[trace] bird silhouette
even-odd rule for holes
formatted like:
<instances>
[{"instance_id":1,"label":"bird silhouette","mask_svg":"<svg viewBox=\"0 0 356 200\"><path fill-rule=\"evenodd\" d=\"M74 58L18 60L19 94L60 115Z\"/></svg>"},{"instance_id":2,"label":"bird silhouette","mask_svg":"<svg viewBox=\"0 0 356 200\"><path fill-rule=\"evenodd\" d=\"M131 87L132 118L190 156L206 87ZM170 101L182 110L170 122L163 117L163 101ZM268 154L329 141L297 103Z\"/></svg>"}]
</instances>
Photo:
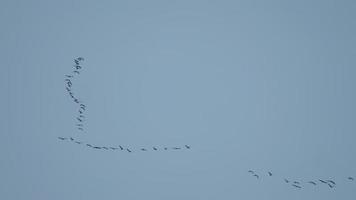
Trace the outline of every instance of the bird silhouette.
<instances>
[{"instance_id":1,"label":"bird silhouette","mask_svg":"<svg viewBox=\"0 0 356 200\"><path fill-rule=\"evenodd\" d=\"M301 189L301 186L294 184L291 185L297 188Z\"/></svg>"},{"instance_id":2,"label":"bird silhouette","mask_svg":"<svg viewBox=\"0 0 356 200\"><path fill-rule=\"evenodd\" d=\"M74 70L73 73L79 74L81 73L77 70Z\"/></svg>"},{"instance_id":3,"label":"bird silhouette","mask_svg":"<svg viewBox=\"0 0 356 200\"><path fill-rule=\"evenodd\" d=\"M156 151L159 150L155 147L152 148Z\"/></svg>"},{"instance_id":4,"label":"bird silhouette","mask_svg":"<svg viewBox=\"0 0 356 200\"><path fill-rule=\"evenodd\" d=\"M331 188L332 188L334 187L335 186L329 183L326 184Z\"/></svg>"},{"instance_id":5,"label":"bird silhouette","mask_svg":"<svg viewBox=\"0 0 356 200\"><path fill-rule=\"evenodd\" d=\"M334 184L332 185L336 185L336 183L332 180L325 180L328 182Z\"/></svg>"},{"instance_id":6,"label":"bird silhouette","mask_svg":"<svg viewBox=\"0 0 356 200\"><path fill-rule=\"evenodd\" d=\"M131 150L127 148L126 150L131 153L132 151Z\"/></svg>"},{"instance_id":7,"label":"bird silhouette","mask_svg":"<svg viewBox=\"0 0 356 200\"><path fill-rule=\"evenodd\" d=\"M90 144L86 144L86 146L90 147L94 147Z\"/></svg>"},{"instance_id":8,"label":"bird silhouette","mask_svg":"<svg viewBox=\"0 0 356 200\"><path fill-rule=\"evenodd\" d=\"M259 178L260 177L256 174L252 175L257 178L258 180Z\"/></svg>"},{"instance_id":9,"label":"bird silhouette","mask_svg":"<svg viewBox=\"0 0 356 200\"><path fill-rule=\"evenodd\" d=\"M62 137L58 137L58 139L62 140L66 140L67 138Z\"/></svg>"},{"instance_id":10,"label":"bird silhouette","mask_svg":"<svg viewBox=\"0 0 356 200\"><path fill-rule=\"evenodd\" d=\"M77 60L82 61L85 59L82 57L78 57Z\"/></svg>"},{"instance_id":11,"label":"bird silhouette","mask_svg":"<svg viewBox=\"0 0 356 200\"><path fill-rule=\"evenodd\" d=\"M300 184L300 182L296 181L292 182L295 184Z\"/></svg>"},{"instance_id":12,"label":"bird silhouette","mask_svg":"<svg viewBox=\"0 0 356 200\"><path fill-rule=\"evenodd\" d=\"M119 145L119 147L122 151L123 150L125 149L123 147Z\"/></svg>"},{"instance_id":13,"label":"bird silhouette","mask_svg":"<svg viewBox=\"0 0 356 200\"><path fill-rule=\"evenodd\" d=\"M313 185L318 185L313 181L309 181L308 183L312 184Z\"/></svg>"},{"instance_id":14,"label":"bird silhouette","mask_svg":"<svg viewBox=\"0 0 356 200\"><path fill-rule=\"evenodd\" d=\"M287 179L285 179L283 180L287 183L291 182Z\"/></svg>"},{"instance_id":15,"label":"bird silhouette","mask_svg":"<svg viewBox=\"0 0 356 200\"><path fill-rule=\"evenodd\" d=\"M182 148L177 147L173 147L174 150L178 150Z\"/></svg>"},{"instance_id":16,"label":"bird silhouette","mask_svg":"<svg viewBox=\"0 0 356 200\"><path fill-rule=\"evenodd\" d=\"M82 119L78 117L76 118L79 122L83 122L83 119Z\"/></svg>"},{"instance_id":17,"label":"bird silhouette","mask_svg":"<svg viewBox=\"0 0 356 200\"><path fill-rule=\"evenodd\" d=\"M184 146L188 149L190 149L190 146L186 145Z\"/></svg>"},{"instance_id":18,"label":"bird silhouette","mask_svg":"<svg viewBox=\"0 0 356 200\"><path fill-rule=\"evenodd\" d=\"M319 179L320 182L326 184L327 184L327 182L323 180Z\"/></svg>"},{"instance_id":19,"label":"bird silhouette","mask_svg":"<svg viewBox=\"0 0 356 200\"><path fill-rule=\"evenodd\" d=\"M270 172L268 172L269 176L272 176L272 173Z\"/></svg>"},{"instance_id":20,"label":"bird silhouette","mask_svg":"<svg viewBox=\"0 0 356 200\"><path fill-rule=\"evenodd\" d=\"M74 140L71 136L70 139L71 141L75 141Z\"/></svg>"},{"instance_id":21,"label":"bird silhouette","mask_svg":"<svg viewBox=\"0 0 356 200\"><path fill-rule=\"evenodd\" d=\"M352 177L348 177L348 180L354 181L354 178Z\"/></svg>"},{"instance_id":22,"label":"bird silhouette","mask_svg":"<svg viewBox=\"0 0 356 200\"><path fill-rule=\"evenodd\" d=\"M250 173L254 174L254 171L250 170L248 170L248 173Z\"/></svg>"},{"instance_id":23,"label":"bird silhouette","mask_svg":"<svg viewBox=\"0 0 356 200\"><path fill-rule=\"evenodd\" d=\"M147 151L147 149L143 148L141 148L141 151Z\"/></svg>"},{"instance_id":24,"label":"bird silhouette","mask_svg":"<svg viewBox=\"0 0 356 200\"><path fill-rule=\"evenodd\" d=\"M72 78L74 76L70 75L64 75L68 78Z\"/></svg>"}]
</instances>

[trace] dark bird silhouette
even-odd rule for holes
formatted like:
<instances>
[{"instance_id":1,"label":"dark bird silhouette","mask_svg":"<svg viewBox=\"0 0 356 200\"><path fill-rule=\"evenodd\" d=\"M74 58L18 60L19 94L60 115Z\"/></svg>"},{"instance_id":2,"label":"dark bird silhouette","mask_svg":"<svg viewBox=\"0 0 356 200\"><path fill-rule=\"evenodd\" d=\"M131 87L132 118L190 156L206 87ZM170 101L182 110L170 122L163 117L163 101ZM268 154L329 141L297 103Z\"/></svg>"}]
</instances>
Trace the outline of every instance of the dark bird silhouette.
<instances>
[{"instance_id":1,"label":"dark bird silhouette","mask_svg":"<svg viewBox=\"0 0 356 200\"><path fill-rule=\"evenodd\" d=\"M164 150L168 150L167 146L166 148L165 146Z\"/></svg>"},{"instance_id":2,"label":"dark bird silhouette","mask_svg":"<svg viewBox=\"0 0 356 200\"><path fill-rule=\"evenodd\" d=\"M81 144L82 143L78 141L74 142L77 144Z\"/></svg>"},{"instance_id":3,"label":"dark bird silhouette","mask_svg":"<svg viewBox=\"0 0 356 200\"><path fill-rule=\"evenodd\" d=\"M283 180L287 183L291 182L289 180L285 179Z\"/></svg>"},{"instance_id":4,"label":"dark bird silhouette","mask_svg":"<svg viewBox=\"0 0 356 200\"><path fill-rule=\"evenodd\" d=\"M352 177L348 177L348 180L354 181L354 178Z\"/></svg>"},{"instance_id":5,"label":"dark bird silhouette","mask_svg":"<svg viewBox=\"0 0 356 200\"><path fill-rule=\"evenodd\" d=\"M78 65L79 65L79 60L75 59L74 60L75 64Z\"/></svg>"},{"instance_id":6,"label":"dark bird silhouette","mask_svg":"<svg viewBox=\"0 0 356 200\"><path fill-rule=\"evenodd\" d=\"M272 176L272 173L270 172L268 172L269 176Z\"/></svg>"},{"instance_id":7,"label":"dark bird silhouette","mask_svg":"<svg viewBox=\"0 0 356 200\"><path fill-rule=\"evenodd\" d=\"M76 118L79 122L83 122L84 121L80 118L78 117Z\"/></svg>"},{"instance_id":8,"label":"dark bird silhouette","mask_svg":"<svg viewBox=\"0 0 356 200\"><path fill-rule=\"evenodd\" d=\"M74 67L78 70L82 68L79 64Z\"/></svg>"},{"instance_id":9,"label":"dark bird silhouette","mask_svg":"<svg viewBox=\"0 0 356 200\"><path fill-rule=\"evenodd\" d=\"M66 140L67 138L62 137L58 137L58 139L62 140Z\"/></svg>"},{"instance_id":10,"label":"dark bird silhouette","mask_svg":"<svg viewBox=\"0 0 356 200\"><path fill-rule=\"evenodd\" d=\"M254 171L250 170L248 170L248 173L254 174Z\"/></svg>"},{"instance_id":11,"label":"dark bird silhouette","mask_svg":"<svg viewBox=\"0 0 356 200\"><path fill-rule=\"evenodd\" d=\"M97 149L103 149L101 147L95 146L92 148Z\"/></svg>"},{"instance_id":12,"label":"dark bird silhouette","mask_svg":"<svg viewBox=\"0 0 356 200\"><path fill-rule=\"evenodd\" d=\"M66 77L70 78L74 77L71 75L65 75Z\"/></svg>"},{"instance_id":13,"label":"dark bird silhouette","mask_svg":"<svg viewBox=\"0 0 356 200\"><path fill-rule=\"evenodd\" d=\"M320 182L326 184L327 184L327 182L323 180L319 179Z\"/></svg>"},{"instance_id":14,"label":"dark bird silhouette","mask_svg":"<svg viewBox=\"0 0 356 200\"><path fill-rule=\"evenodd\" d=\"M295 184L300 184L300 182L296 181L292 182Z\"/></svg>"},{"instance_id":15,"label":"dark bird silhouette","mask_svg":"<svg viewBox=\"0 0 356 200\"><path fill-rule=\"evenodd\" d=\"M328 182L334 184L332 185L336 185L336 183L332 180L325 180Z\"/></svg>"},{"instance_id":16,"label":"dark bird silhouette","mask_svg":"<svg viewBox=\"0 0 356 200\"><path fill-rule=\"evenodd\" d=\"M188 149L192 148L190 146L186 145L184 146Z\"/></svg>"},{"instance_id":17,"label":"dark bird silhouette","mask_svg":"<svg viewBox=\"0 0 356 200\"><path fill-rule=\"evenodd\" d=\"M115 150L117 150L119 148L111 147L110 148L110 149Z\"/></svg>"},{"instance_id":18,"label":"dark bird silhouette","mask_svg":"<svg viewBox=\"0 0 356 200\"><path fill-rule=\"evenodd\" d=\"M122 151L123 150L125 149L123 147L119 145L119 147Z\"/></svg>"},{"instance_id":19,"label":"dark bird silhouette","mask_svg":"<svg viewBox=\"0 0 356 200\"><path fill-rule=\"evenodd\" d=\"M308 183L312 184L313 185L318 185L313 181L309 181Z\"/></svg>"},{"instance_id":20,"label":"dark bird silhouette","mask_svg":"<svg viewBox=\"0 0 356 200\"><path fill-rule=\"evenodd\" d=\"M81 127L78 127L78 130L83 131L85 130Z\"/></svg>"},{"instance_id":21,"label":"dark bird silhouette","mask_svg":"<svg viewBox=\"0 0 356 200\"><path fill-rule=\"evenodd\" d=\"M75 98L74 101L76 103L80 103L80 101L79 100Z\"/></svg>"},{"instance_id":22,"label":"dark bird silhouette","mask_svg":"<svg viewBox=\"0 0 356 200\"><path fill-rule=\"evenodd\" d=\"M301 186L294 184L291 185L297 188L301 189Z\"/></svg>"},{"instance_id":23,"label":"dark bird silhouette","mask_svg":"<svg viewBox=\"0 0 356 200\"><path fill-rule=\"evenodd\" d=\"M82 114L84 112L81 110L79 110L79 113Z\"/></svg>"},{"instance_id":24,"label":"dark bird silhouette","mask_svg":"<svg viewBox=\"0 0 356 200\"><path fill-rule=\"evenodd\" d=\"M258 180L259 178L260 177L256 174L252 175L257 178Z\"/></svg>"},{"instance_id":25,"label":"dark bird silhouette","mask_svg":"<svg viewBox=\"0 0 356 200\"><path fill-rule=\"evenodd\" d=\"M84 61L84 58L82 57L78 57L77 60L82 61Z\"/></svg>"},{"instance_id":26,"label":"dark bird silhouette","mask_svg":"<svg viewBox=\"0 0 356 200\"><path fill-rule=\"evenodd\" d=\"M86 146L90 147L94 147L90 144L86 144Z\"/></svg>"},{"instance_id":27,"label":"dark bird silhouette","mask_svg":"<svg viewBox=\"0 0 356 200\"><path fill-rule=\"evenodd\" d=\"M334 187L335 186L329 183L326 184L331 188L332 188Z\"/></svg>"},{"instance_id":28,"label":"dark bird silhouette","mask_svg":"<svg viewBox=\"0 0 356 200\"><path fill-rule=\"evenodd\" d=\"M148 151L144 148L141 148L141 151Z\"/></svg>"},{"instance_id":29,"label":"dark bird silhouette","mask_svg":"<svg viewBox=\"0 0 356 200\"><path fill-rule=\"evenodd\" d=\"M127 148L126 150L131 153L132 151L131 150Z\"/></svg>"},{"instance_id":30,"label":"dark bird silhouette","mask_svg":"<svg viewBox=\"0 0 356 200\"><path fill-rule=\"evenodd\" d=\"M155 147L152 148L156 151L159 150Z\"/></svg>"},{"instance_id":31,"label":"dark bird silhouette","mask_svg":"<svg viewBox=\"0 0 356 200\"><path fill-rule=\"evenodd\" d=\"M74 140L71 136L70 139L71 141L75 141Z\"/></svg>"},{"instance_id":32,"label":"dark bird silhouette","mask_svg":"<svg viewBox=\"0 0 356 200\"><path fill-rule=\"evenodd\" d=\"M110 149L106 147L102 147L102 149L108 150Z\"/></svg>"},{"instance_id":33,"label":"dark bird silhouette","mask_svg":"<svg viewBox=\"0 0 356 200\"><path fill-rule=\"evenodd\" d=\"M73 73L79 74L81 73L77 70L74 70Z\"/></svg>"},{"instance_id":34,"label":"dark bird silhouette","mask_svg":"<svg viewBox=\"0 0 356 200\"><path fill-rule=\"evenodd\" d=\"M82 127L83 127L83 124L76 124L77 126Z\"/></svg>"},{"instance_id":35,"label":"dark bird silhouette","mask_svg":"<svg viewBox=\"0 0 356 200\"><path fill-rule=\"evenodd\" d=\"M174 150L178 150L182 148L177 147L173 147Z\"/></svg>"}]
</instances>

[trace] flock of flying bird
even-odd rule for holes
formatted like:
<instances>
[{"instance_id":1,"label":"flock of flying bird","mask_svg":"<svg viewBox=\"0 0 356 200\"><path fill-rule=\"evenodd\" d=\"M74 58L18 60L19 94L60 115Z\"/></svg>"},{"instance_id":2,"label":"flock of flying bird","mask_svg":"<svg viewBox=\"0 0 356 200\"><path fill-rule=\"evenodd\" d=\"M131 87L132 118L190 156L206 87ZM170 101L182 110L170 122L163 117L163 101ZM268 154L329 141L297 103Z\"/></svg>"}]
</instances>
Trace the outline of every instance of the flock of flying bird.
<instances>
[{"instance_id":1,"label":"flock of flying bird","mask_svg":"<svg viewBox=\"0 0 356 200\"><path fill-rule=\"evenodd\" d=\"M76 122L77 120L76 126L78 130L83 131L84 129L84 123L85 117L84 113L86 109L86 105L74 95L72 88L73 84L72 80L75 76L80 74L82 67L80 64L81 61L84 61L84 58L80 57L76 58L78 59L74 59L74 64L75 62L74 69L71 75L65 75L66 89L66 90L73 101L77 104L79 104L78 114L76 117Z\"/></svg>"},{"instance_id":2,"label":"flock of flying bird","mask_svg":"<svg viewBox=\"0 0 356 200\"><path fill-rule=\"evenodd\" d=\"M316 186L319 184L323 184L327 186L332 189L333 188L336 186L336 182L334 180L328 179L326 180L320 179L316 180L313 180L305 182L305 184ZM286 184L290 184L293 187L298 189L302 189L303 188L303 184L301 183L303 182L290 180L286 178L283 178L283 179ZM250 174L257 179L259 179L261 178L259 174L255 173L256 172L252 170L248 170L249 175ZM354 181L354 178L350 176L346 178L348 179L346 180L353 181ZM267 174L270 178L271 177L273 176L272 172L268 171Z\"/></svg>"},{"instance_id":3,"label":"flock of flying bird","mask_svg":"<svg viewBox=\"0 0 356 200\"><path fill-rule=\"evenodd\" d=\"M77 57L79 58L74 59L74 69L70 75L65 75L65 86L66 90L71 98L79 107L77 116L75 118L77 122L76 123L76 128L80 131L84 131L84 126L85 116L84 114L86 110L86 105L74 95L73 89L73 83L72 78L74 78L78 75L80 75L82 68L81 62L85 59L81 57ZM64 141L70 141L78 145L84 145L89 148L100 150L120 150L125 151L130 153L136 151L136 152L141 151L143 151L142 152L151 150L153 151L166 150L164 151L171 150L181 150L185 149L187 150L191 148L189 145L185 145L181 147L167 147L167 146L160 148L154 146L150 148L142 148L136 149L124 147L120 145L116 147L108 146L99 146L88 143L85 143L81 141L75 139L71 137L58 137L59 140Z\"/></svg>"}]
</instances>

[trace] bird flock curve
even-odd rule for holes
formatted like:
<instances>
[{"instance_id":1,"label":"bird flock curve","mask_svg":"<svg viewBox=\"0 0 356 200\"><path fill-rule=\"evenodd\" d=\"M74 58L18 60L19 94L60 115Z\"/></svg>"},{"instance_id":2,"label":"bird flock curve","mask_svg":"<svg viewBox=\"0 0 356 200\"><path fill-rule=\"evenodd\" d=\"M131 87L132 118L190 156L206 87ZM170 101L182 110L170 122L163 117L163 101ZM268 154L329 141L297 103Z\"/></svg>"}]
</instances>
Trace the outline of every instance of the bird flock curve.
<instances>
[{"instance_id":1,"label":"bird flock curve","mask_svg":"<svg viewBox=\"0 0 356 200\"><path fill-rule=\"evenodd\" d=\"M82 63L85 59L83 57L79 57L74 59L74 67L73 71L69 74L65 74L65 88L72 101L78 106L77 115L76 113L75 119L76 123L75 124L76 129L82 133L86 132L85 126L86 116L86 111L87 107L83 100L78 97L74 92L73 88L74 84L74 79L78 77L82 73L83 67ZM109 146L105 145L100 145L84 142L74 138L75 137L58 137L59 140L64 141L70 142L77 145L81 145L92 149L99 150L118 151L122 151L130 153L135 152L142 152L153 151L157 152L162 151L166 151L191 150L191 145L175 146L159 146L161 147L156 146L148 147L134 148L122 145Z\"/></svg>"}]
</instances>

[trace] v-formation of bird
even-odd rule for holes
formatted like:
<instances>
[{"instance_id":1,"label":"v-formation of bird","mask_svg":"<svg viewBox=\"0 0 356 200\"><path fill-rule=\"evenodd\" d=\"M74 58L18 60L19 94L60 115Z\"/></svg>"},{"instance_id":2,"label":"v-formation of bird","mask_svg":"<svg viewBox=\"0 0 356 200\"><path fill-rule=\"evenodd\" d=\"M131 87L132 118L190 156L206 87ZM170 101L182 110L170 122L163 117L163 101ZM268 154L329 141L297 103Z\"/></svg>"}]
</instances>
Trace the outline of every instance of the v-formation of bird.
<instances>
[{"instance_id":1,"label":"v-formation of bird","mask_svg":"<svg viewBox=\"0 0 356 200\"><path fill-rule=\"evenodd\" d=\"M71 74L69 74L65 75L65 86L66 90L73 101L75 103L78 105L78 113L76 117L75 118L77 122L76 123L76 128L80 131L84 131L84 122L86 118L85 116L86 106L74 93L72 87L73 89L73 83L72 79L81 74L81 70L83 69L81 63L85 59L81 57L77 57L79 58L74 59L74 69ZM84 145L89 148L100 150L118 150L125 151L129 153L141 151L147 151L149 150L154 151L165 150L163 151L172 150L177 150L188 149L192 148L188 145L184 145L183 147L167 147L165 146L161 148L155 147L155 146L151 148L140 148L136 149L125 147L118 145L118 147L106 146L99 146L88 143L85 143L81 141L79 141L71 137L70 138L62 137L58 137L59 140L64 141L70 141L76 144L80 145Z\"/></svg>"},{"instance_id":2,"label":"v-formation of bird","mask_svg":"<svg viewBox=\"0 0 356 200\"><path fill-rule=\"evenodd\" d=\"M334 180L326 179L325 180L323 179L312 180L303 182L292 180L285 178L280 179L283 180L284 180L285 183L290 185L295 188L300 189L301 189L307 185L315 186L320 185L324 185L330 188L331 189L335 187L336 187L336 183ZM252 170L248 170L249 175L250 174L257 179L259 179L263 176L261 176L254 171ZM350 176L345 179L345 180L352 181L354 181L354 178ZM273 176L272 172L268 171L267 173L268 177L272 177Z\"/></svg>"}]
</instances>

